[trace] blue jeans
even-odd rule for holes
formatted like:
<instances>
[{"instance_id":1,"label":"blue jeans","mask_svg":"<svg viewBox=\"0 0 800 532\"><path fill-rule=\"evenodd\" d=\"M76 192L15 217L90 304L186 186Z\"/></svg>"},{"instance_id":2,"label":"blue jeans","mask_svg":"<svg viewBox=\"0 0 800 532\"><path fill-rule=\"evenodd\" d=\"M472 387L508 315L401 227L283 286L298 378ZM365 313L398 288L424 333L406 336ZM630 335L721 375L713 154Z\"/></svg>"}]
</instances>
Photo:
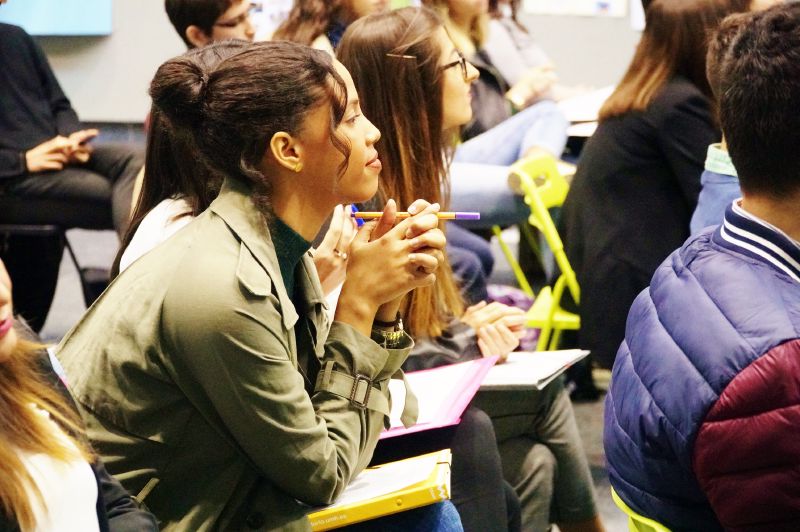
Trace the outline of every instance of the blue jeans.
<instances>
[{"instance_id":1,"label":"blue jeans","mask_svg":"<svg viewBox=\"0 0 800 532\"><path fill-rule=\"evenodd\" d=\"M450 206L455 211L481 211L481 221L458 223L469 228L485 228L494 225L509 225L525 220L529 212L521 197L513 193L507 185L508 167L519 159L529 150L534 147L544 148L558 158L566 146L568 122L555 103L551 101L542 101L518 113L487 131L459 145L456 150L453 163L450 169L451 195Z\"/></svg>"},{"instance_id":2,"label":"blue jeans","mask_svg":"<svg viewBox=\"0 0 800 532\"><path fill-rule=\"evenodd\" d=\"M375 531L388 532L463 532L463 527L458 513L451 501L447 500L435 504L414 509L353 525L342 529L351 532L371 532Z\"/></svg>"}]
</instances>

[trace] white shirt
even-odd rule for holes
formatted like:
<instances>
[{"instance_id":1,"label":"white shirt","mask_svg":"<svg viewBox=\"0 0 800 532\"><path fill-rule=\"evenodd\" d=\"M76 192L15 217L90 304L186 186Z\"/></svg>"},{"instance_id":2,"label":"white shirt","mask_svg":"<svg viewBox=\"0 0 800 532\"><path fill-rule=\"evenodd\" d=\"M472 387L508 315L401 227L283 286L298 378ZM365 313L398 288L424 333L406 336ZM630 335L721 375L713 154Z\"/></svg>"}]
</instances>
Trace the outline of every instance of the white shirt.
<instances>
[{"instance_id":1,"label":"white shirt","mask_svg":"<svg viewBox=\"0 0 800 532\"><path fill-rule=\"evenodd\" d=\"M36 496L29 488L29 498L36 521L34 531L39 532L88 532L99 531L96 507L98 495L97 480L88 462L80 458L66 462L41 453L18 451L19 457L41 494L41 498ZM74 444L57 424L51 420L49 413L31 404L36 413L47 419L54 436L74 448Z\"/></svg>"},{"instance_id":2,"label":"white shirt","mask_svg":"<svg viewBox=\"0 0 800 532\"><path fill-rule=\"evenodd\" d=\"M133 262L163 242L194 219L191 215L191 208L188 202L183 198L171 198L162 201L146 215L137 229L131 241L120 259L120 272L124 271Z\"/></svg>"}]
</instances>

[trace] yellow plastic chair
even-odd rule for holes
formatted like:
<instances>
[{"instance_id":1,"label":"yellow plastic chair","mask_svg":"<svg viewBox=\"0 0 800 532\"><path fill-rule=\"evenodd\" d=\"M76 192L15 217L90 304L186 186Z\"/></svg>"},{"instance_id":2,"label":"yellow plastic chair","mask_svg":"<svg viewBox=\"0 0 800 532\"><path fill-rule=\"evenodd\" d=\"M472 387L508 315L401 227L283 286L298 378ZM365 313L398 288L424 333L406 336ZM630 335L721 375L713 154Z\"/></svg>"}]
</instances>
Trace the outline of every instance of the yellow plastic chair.
<instances>
[{"instance_id":1,"label":"yellow plastic chair","mask_svg":"<svg viewBox=\"0 0 800 532\"><path fill-rule=\"evenodd\" d=\"M668 528L653 520L645 517L639 514L629 507L618 495L612 487L611 492L612 498L617 506L628 516L628 526L630 532L671 532Z\"/></svg>"},{"instance_id":2,"label":"yellow plastic chair","mask_svg":"<svg viewBox=\"0 0 800 532\"><path fill-rule=\"evenodd\" d=\"M525 203L530 206L531 213L528 219L529 224L539 230L553 253L560 275L552 287L546 286L535 295L512 251L502 239L500 226L494 226L493 230L522 290L535 299L527 314L527 326L541 330L536 350L556 350L563 330L577 330L581 327L579 315L562 309L561 302L565 288L568 289L574 301L579 304L580 291L576 276L567 259L564 248L548 209L563 205L569 186L559 171L554 157L544 155L521 160L510 168L509 184L523 194ZM532 241L535 250L537 245ZM532 240L531 235L525 235Z\"/></svg>"}]
</instances>

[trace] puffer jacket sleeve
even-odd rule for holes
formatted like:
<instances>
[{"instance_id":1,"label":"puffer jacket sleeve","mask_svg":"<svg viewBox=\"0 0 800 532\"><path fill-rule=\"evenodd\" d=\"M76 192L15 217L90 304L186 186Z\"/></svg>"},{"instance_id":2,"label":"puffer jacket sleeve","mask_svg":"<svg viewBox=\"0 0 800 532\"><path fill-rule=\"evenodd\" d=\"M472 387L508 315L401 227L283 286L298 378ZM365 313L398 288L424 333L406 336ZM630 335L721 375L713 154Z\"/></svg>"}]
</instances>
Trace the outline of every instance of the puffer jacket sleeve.
<instances>
[{"instance_id":1,"label":"puffer jacket sleeve","mask_svg":"<svg viewBox=\"0 0 800 532\"><path fill-rule=\"evenodd\" d=\"M800 339L794 339L774 347L751 364L731 381L705 419L698 433L693 455L693 466L699 482L718 518L727 531L767 531L800 530Z\"/></svg>"}]
</instances>

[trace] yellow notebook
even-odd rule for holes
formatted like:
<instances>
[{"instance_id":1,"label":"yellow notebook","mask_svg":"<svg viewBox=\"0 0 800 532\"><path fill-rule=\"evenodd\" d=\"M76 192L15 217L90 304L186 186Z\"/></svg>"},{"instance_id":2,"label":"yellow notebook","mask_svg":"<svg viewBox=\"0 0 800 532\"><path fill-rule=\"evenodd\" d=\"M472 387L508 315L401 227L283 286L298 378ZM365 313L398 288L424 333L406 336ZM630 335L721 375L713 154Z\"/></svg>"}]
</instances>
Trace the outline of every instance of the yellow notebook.
<instances>
[{"instance_id":1,"label":"yellow notebook","mask_svg":"<svg viewBox=\"0 0 800 532\"><path fill-rule=\"evenodd\" d=\"M313 531L324 531L408 510L442 501L450 498L450 475L451 453L449 449L382 465L367 469L355 478L334 504L307 515Z\"/></svg>"}]
</instances>

